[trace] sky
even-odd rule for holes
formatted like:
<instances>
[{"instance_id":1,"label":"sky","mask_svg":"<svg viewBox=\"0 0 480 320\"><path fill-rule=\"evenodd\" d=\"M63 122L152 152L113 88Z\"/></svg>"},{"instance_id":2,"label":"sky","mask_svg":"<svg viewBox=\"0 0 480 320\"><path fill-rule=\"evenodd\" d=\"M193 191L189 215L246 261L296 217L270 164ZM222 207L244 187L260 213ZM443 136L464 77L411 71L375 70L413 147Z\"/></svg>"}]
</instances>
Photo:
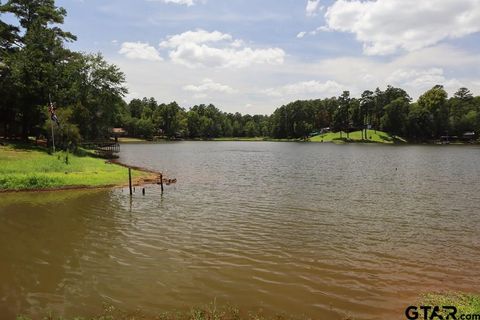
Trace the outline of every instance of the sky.
<instances>
[{"instance_id":1,"label":"sky","mask_svg":"<svg viewBox=\"0 0 480 320\"><path fill-rule=\"evenodd\" d=\"M64 29L77 35L78 41L69 45L72 49L87 52L101 52L109 62L118 65L125 74L129 91L127 99L153 97L160 102L176 101L185 108L202 103L213 103L223 111L256 114L269 114L282 105L298 99L312 99L337 96L347 89L354 96L360 96L363 91L391 85L404 88L414 99L435 85L442 84L451 96L459 87L467 87L475 94L480 94L480 0L378 0L374 1L346 0L68 0L57 0L57 4L67 10Z\"/></svg>"}]
</instances>

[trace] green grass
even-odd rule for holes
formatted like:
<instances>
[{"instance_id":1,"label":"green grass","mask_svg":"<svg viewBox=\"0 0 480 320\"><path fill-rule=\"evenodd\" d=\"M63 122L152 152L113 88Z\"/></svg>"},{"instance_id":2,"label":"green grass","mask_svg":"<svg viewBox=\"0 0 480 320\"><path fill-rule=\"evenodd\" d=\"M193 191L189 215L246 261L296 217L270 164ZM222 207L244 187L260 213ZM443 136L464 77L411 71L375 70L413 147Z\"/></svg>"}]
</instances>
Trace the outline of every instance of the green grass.
<instances>
[{"instance_id":1,"label":"green grass","mask_svg":"<svg viewBox=\"0 0 480 320\"><path fill-rule=\"evenodd\" d=\"M332 142L336 143L355 142L363 142L384 143L391 144L399 142L406 142L405 140L399 137L393 136L385 132L380 131L368 130L367 133L368 140L362 140L362 135L361 131L357 131L349 133L349 138L347 141L347 136L345 132L340 133L339 131L335 133L331 132L315 136L310 138L310 141L315 142Z\"/></svg>"},{"instance_id":2,"label":"green grass","mask_svg":"<svg viewBox=\"0 0 480 320\"><path fill-rule=\"evenodd\" d=\"M245 312L241 311L237 308L229 306L219 307L214 303L202 308L195 308L188 311L166 312L155 315L148 315L140 310L133 312L126 312L119 310L112 306L105 306L101 315L86 318L80 317L66 318L62 317L58 317L51 313L43 318L45 320L103 320L135 320L139 319L148 320L305 320L311 318L301 317L294 317L282 315L270 316L264 315L262 311L256 312ZM23 316L18 316L15 320L31 320L29 317Z\"/></svg>"},{"instance_id":3,"label":"green grass","mask_svg":"<svg viewBox=\"0 0 480 320\"><path fill-rule=\"evenodd\" d=\"M146 142L149 140L139 138L125 137L119 137L118 140L119 143L133 143L142 142Z\"/></svg>"},{"instance_id":4,"label":"green grass","mask_svg":"<svg viewBox=\"0 0 480 320\"><path fill-rule=\"evenodd\" d=\"M104 160L87 156L79 156L62 152L58 152L53 155L49 155L45 150L24 145L8 145L6 146L0 146L0 190L6 191L48 189L52 189L70 187L96 187L118 185L128 183L128 172L126 168L117 165L106 163ZM134 178L146 176L149 174L134 170L132 172Z\"/></svg>"},{"instance_id":5,"label":"green grass","mask_svg":"<svg viewBox=\"0 0 480 320\"><path fill-rule=\"evenodd\" d=\"M299 139L287 139L289 138L282 139L278 139L266 137L222 137L218 138L214 138L209 141L259 141L280 142L296 142L303 141L305 140Z\"/></svg>"},{"instance_id":6,"label":"green grass","mask_svg":"<svg viewBox=\"0 0 480 320\"><path fill-rule=\"evenodd\" d=\"M127 312L117 309L111 305L105 305L102 313L96 316L87 318L81 317L73 317L69 318L59 317L50 312L43 317L44 320L126 320L134 320L138 319L149 320L304 320L311 319L305 316L274 315L276 316L266 315L261 311L253 311L247 312L231 306L218 307L215 301L213 303L201 308L194 308L189 311L166 312L154 315L149 315L139 310L132 312ZM480 314L480 296L476 295L461 293L444 293L440 294L434 293L430 293L422 296L417 304L419 306L455 306L458 310L457 316L462 314L469 315L473 315ZM32 320L27 316L19 315L15 320ZM423 314L419 314L419 319L424 319ZM346 317L345 320L351 320L356 318Z\"/></svg>"},{"instance_id":7,"label":"green grass","mask_svg":"<svg viewBox=\"0 0 480 320\"><path fill-rule=\"evenodd\" d=\"M222 137L218 138L213 138L212 141L265 141L266 138L262 137Z\"/></svg>"},{"instance_id":8,"label":"green grass","mask_svg":"<svg viewBox=\"0 0 480 320\"><path fill-rule=\"evenodd\" d=\"M459 293L431 293L424 295L421 299L421 305L434 306L452 306L457 307L459 314L463 314L467 315L472 314L480 314L480 296L471 294Z\"/></svg>"}]
</instances>

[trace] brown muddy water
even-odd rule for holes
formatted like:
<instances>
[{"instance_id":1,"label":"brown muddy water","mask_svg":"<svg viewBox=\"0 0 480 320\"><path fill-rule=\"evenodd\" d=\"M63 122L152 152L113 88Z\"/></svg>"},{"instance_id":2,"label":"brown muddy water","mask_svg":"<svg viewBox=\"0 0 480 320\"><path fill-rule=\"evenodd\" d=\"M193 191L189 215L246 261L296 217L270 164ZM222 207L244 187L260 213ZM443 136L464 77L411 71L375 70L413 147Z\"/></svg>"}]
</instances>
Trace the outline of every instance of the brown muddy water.
<instances>
[{"instance_id":1,"label":"brown muddy water","mask_svg":"<svg viewBox=\"0 0 480 320\"><path fill-rule=\"evenodd\" d=\"M400 146L249 142L182 142L178 143L122 145L121 161L162 171L178 179L177 185L167 187L162 196L158 186L148 186L144 197L138 188L131 201L126 189L41 193L0 194L0 319L12 319L19 313L37 317L50 310L65 316L88 316L98 313L106 302L127 311L139 309L153 315L165 311L183 310L211 303L236 305L244 310L262 310L267 314L306 315L314 319L342 319L350 315L355 319L402 319L404 308L415 302L421 292L444 290L480 292L480 148L472 146Z\"/></svg>"}]
</instances>

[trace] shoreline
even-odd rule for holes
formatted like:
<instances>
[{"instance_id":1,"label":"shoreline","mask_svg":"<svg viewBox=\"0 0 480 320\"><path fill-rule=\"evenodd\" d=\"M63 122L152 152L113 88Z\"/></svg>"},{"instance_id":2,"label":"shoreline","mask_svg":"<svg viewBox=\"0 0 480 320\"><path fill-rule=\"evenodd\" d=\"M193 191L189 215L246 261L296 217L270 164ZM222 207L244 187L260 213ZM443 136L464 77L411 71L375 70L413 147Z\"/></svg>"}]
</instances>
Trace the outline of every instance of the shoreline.
<instances>
[{"instance_id":1,"label":"shoreline","mask_svg":"<svg viewBox=\"0 0 480 320\"><path fill-rule=\"evenodd\" d=\"M111 189L128 187L128 181L127 183L117 184L110 184L94 186L86 185L69 185L57 187L49 188L30 188L10 190L8 189L0 189L0 194L17 193L49 192L58 191L92 190ZM132 179L132 186L136 187L141 186L157 184L159 177L162 173L151 170L144 168L133 166L129 166L125 164L117 162L111 162L112 164L150 174L145 177L140 177Z\"/></svg>"},{"instance_id":2,"label":"shoreline","mask_svg":"<svg viewBox=\"0 0 480 320\"><path fill-rule=\"evenodd\" d=\"M153 140L137 139L134 141L119 141L120 144L152 144L168 142L286 142L309 143L321 144L322 143L327 143L339 145L350 144L367 144L390 145L411 145L440 146L465 146L469 145L476 146L480 145L480 141L466 142L458 142L442 143L438 141L408 141L404 140L390 141L361 140L357 139L352 139L348 140L344 139L338 139L322 141L307 139L279 139L263 137L248 138L246 137L221 137L223 138L200 139L201 138L193 139L176 139L172 140L168 139L157 139Z\"/></svg>"},{"instance_id":3,"label":"shoreline","mask_svg":"<svg viewBox=\"0 0 480 320\"><path fill-rule=\"evenodd\" d=\"M0 194L27 192L44 192L78 190L88 190L114 188L123 188L129 185L128 180L128 172L124 168L132 168L132 186L139 186L151 184L160 184L160 176L165 184L175 183L177 179L166 179L161 172L137 166L131 166L116 160L109 160L101 159L87 155L81 155L60 151L53 155L47 154L47 150L40 148L31 148L31 146L8 143L0 146Z\"/></svg>"},{"instance_id":4,"label":"shoreline","mask_svg":"<svg viewBox=\"0 0 480 320\"><path fill-rule=\"evenodd\" d=\"M338 145L357 144L380 145L414 146L479 146L480 142L466 143L450 143L424 142L405 142L391 143L372 141L368 140L360 141L355 140L353 141L341 141L343 140L335 141L316 141L293 139L260 139L262 140L254 139L238 139L234 138L230 139L222 138L214 138L212 139L196 139L160 140L155 140L153 141L147 140L131 142L121 142L121 144L159 144L165 142L253 142L251 143L260 142L276 142L283 143L288 142L320 144L333 144Z\"/></svg>"}]
</instances>

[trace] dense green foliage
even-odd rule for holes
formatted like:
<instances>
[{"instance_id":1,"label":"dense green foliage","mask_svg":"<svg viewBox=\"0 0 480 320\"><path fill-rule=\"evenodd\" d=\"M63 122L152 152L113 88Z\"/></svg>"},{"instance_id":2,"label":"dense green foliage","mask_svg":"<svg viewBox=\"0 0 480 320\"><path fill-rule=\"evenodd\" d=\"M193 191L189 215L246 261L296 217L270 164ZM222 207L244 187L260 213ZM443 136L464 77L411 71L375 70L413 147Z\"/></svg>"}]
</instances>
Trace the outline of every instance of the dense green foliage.
<instances>
[{"instance_id":1,"label":"dense green foliage","mask_svg":"<svg viewBox=\"0 0 480 320\"><path fill-rule=\"evenodd\" d=\"M77 39L73 35L60 29L66 14L65 9L56 7L54 0L10 0L0 6L0 14L7 13L14 15L18 20L18 26L11 26L4 22L0 23L2 38L0 45L0 113L3 134L7 136L21 136L26 139L30 135L38 136L49 134L44 123L48 118L47 106L51 98L57 105L62 124L62 130L57 130L57 141L66 140L77 140L81 136L85 138L94 138L108 133L108 129L117 118L118 111L123 103L123 95L127 90L123 87L124 76L116 66L110 65L98 54L92 55L73 52L64 47L65 43Z\"/></svg>"},{"instance_id":2,"label":"dense green foliage","mask_svg":"<svg viewBox=\"0 0 480 320\"><path fill-rule=\"evenodd\" d=\"M130 135L136 137L151 138L154 136L164 136L168 138L207 138L209 139L223 137L246 137L269 136L269 119L267 116L257 115L253 116L227 113L221 111L213 105L197 105L193 107L188 111L178 106L176 102L165 104L157 104L154 98L147 99L145 97L143 100L137 99L132 100L127 106L122 118L123 125Z\"/></svg>"},{"instance_id":3,"label":"dense green foliage","mask_svg":"<svg viewBox=\"0 0 480 320\"><path fill-rule=\"evenodd\" d=\"M383 91L378 88L373 91L366 90L358 98L352 97L347 90L338 97L304 101L296 101L280 107L271 116L261 115L244 115L223 112L213 105L197 105L187 110L175 103L158 103L154 98L134 99L128 104L123 100L126 93L124 74L114 65L108 64L100 54L89 54L74 52L65 48L65 43L76 39L74 35L60 28L67 11L55 5L55 0L8 0L0 3L0 97L0 134L8 137L49 136L51 123L47 109L50 98L56 103L61 124L55 131L55 142L64 146L82 139L92 140L108 137L113 127L124 127L129 136L149 139L157 136L171 138L212 139L226 137L236 138L269 137L277 139L305 139L328 129L340 133L342 139L350 139L350 132L361 131L361 140L368 140L367 127L404 137L411 141L431 141L447 136L462 137L465 132L480 132L480 97L474 97L467 88L460 88L453 97L448 98L443 86L436 86L424 93L415 103L403 89L389 86ZM1 20L2 14L9 14L17 18L17 25L11 25Z\"/></svg>"},{"instance_id":4,"label":"dense green foliage","mask_svg":"<svg viewBox=\"0 0 480 320\"><path fill-rule=\"evenodd\" d=\"M436 86L426 92L414 103L404 90L388 86L386 90L365 91L360 98L352 98L347 90L340 97L306 101L297 101L281 107L274 112L270 119L271 133L274 138L305 138L310 134L323 128L329 128L336 132L340 132L340 139L344 131L345 138L349 138L349 132L361 130L366 131L369 124L372 129L387 132L395 136L401 136L413 141L429 141L437 139L443 136L456 136L461 137L466 132L480 132L480 97L475 97L465 88L460 88L452 98L448 99L447 94L442 86ZM365 133L360 138L368 140L370 136Z\"/></svg>"}]
</instances>

